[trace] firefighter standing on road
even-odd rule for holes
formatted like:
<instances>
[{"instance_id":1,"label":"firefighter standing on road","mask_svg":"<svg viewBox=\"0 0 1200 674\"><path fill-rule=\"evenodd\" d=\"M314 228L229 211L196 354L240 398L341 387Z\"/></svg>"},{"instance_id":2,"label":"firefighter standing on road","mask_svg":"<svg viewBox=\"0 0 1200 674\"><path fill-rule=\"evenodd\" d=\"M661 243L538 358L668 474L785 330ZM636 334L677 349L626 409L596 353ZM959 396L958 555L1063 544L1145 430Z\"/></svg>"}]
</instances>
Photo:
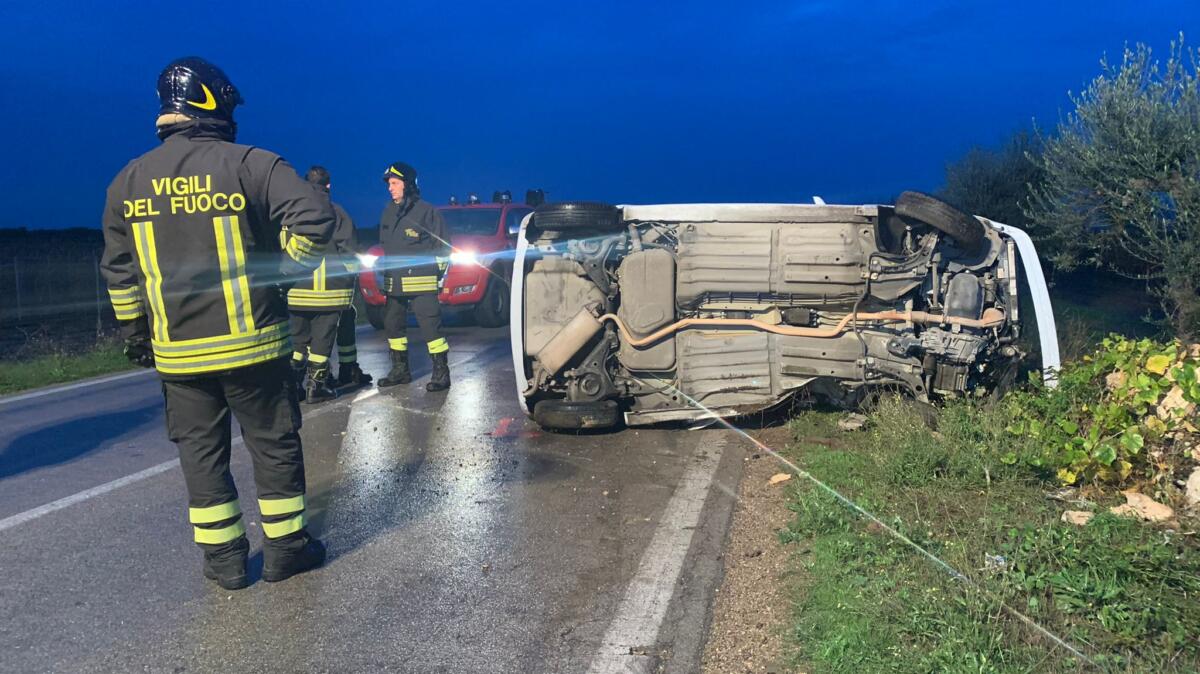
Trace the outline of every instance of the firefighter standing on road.
<instances>
[{"instance_id":1,"label":"firefighter standing on road","mask_svg":"<svg viewBox=\"0 0 1200 674\"><path fill-rule=\"evenodd\" d=\"M380 242L385 252L385 292L388 296L384 321L393 367L379 382L380 388L411 382L408 358L407 313L410 307L415 314L432 362L432 375L425 389L431 392L449 389L448 344L442 330L438 293L441 280L448 266L450 252L449 235L441 213L419 197L416 169L399 161L388 167L383 177L392 198L380 217Z\"/></svg>"},{"instance_id":2,"label":"firefighter standing on road","mask_svg":"<svg viewBox=\"0 0 1200 674\"><path fill-rule=\"evenodd\" d=\"M337 218L329 251L312 274L292 287L287 294L293 341L292 365L295 378L303 383L304 399L308 404L333 399L337 395L331 386L330 358L342 313L352 307L358 263L355 256L357 247L354 225L350 217L338 204L330 202ZM355 358L340 363L339 378L358 385L371 381L359 368ZM327 195L331 187L330 174L324 167L314 166L306 173L306 180Z\"/></svg>"},{"instance_id":3,"label":"firefighter standing on road","mask_svg":"<svg viewBox=\"0 0 1200 674\"><path fill-rule=\"evenodd\" d=\"M171 62L158 78L158 94L161 106L157 124L161 145L129 163L109 186L103 220L105 243L103 271L131 362L158 370L162 380L169 438L177 444L189 497L189 517L196 542L204 552L203 574L227 589L245 588L248 545L238 494L230 472L231 416L236 417L253 464L264 539L264 581L279 581L324 563L325 549L305 528L305 482L297 393L287 364L291 352L287 308L277 284L291 275L310 274L319 263L336 221L328 199L303 180L277 154L235 143L234 107L242 102L239 92L220 69L194 56ZM281 251L281 226L289 233Z\"/></svg>"}]
</instances>

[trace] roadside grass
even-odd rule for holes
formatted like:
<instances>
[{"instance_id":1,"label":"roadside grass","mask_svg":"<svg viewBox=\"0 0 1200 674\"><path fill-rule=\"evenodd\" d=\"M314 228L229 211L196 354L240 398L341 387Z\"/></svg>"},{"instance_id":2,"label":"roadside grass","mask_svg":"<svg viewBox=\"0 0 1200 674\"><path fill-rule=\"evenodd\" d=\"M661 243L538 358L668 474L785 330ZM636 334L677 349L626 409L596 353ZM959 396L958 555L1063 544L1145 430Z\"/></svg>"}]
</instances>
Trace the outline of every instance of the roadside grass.
<instances>
[{"instance_id":1,"label":"roadside grass","mask_svg":"<svg viewBox=\"0 0 1200 674\"><path fill-rule=\"evenodd\" d=\"M1081 528L1059 522L1061 511L1070 507L1046 498L1055 486L1022 465L1007 465L1000 458L1022 440L1004 430L1008 420L999 409L966 402L952 404L941 412L937 432L928 429L910 403L887 399L871 412L864 431L837 431L838 412L806 411L790 421L796 439L785 454L807 472L851 499L970 579L964 582L806 481L796 481L788 497L795 516L780 540L795 550L795 613L789 636L792 660L818 672L1088 672L1084 663L1006 611L1013 608L1081 649L1107 672L1196 672L1200 664L1200 552L1194 536L1169 533L1134 521L1101 514Z\"/></svg>"},{"instance_id":2,"label":"roadside grass","mask_svg":"<svg viewBox=\"0 0 1200 674\"><path fill-rule=\"evenodd\" d=\"M0 361L0 395L14 393L29 389L131 369L131 365L124 355L120 343L104 342L92 349L81 353L54 353L17 361Z\"/></svg>"}]
</instances>

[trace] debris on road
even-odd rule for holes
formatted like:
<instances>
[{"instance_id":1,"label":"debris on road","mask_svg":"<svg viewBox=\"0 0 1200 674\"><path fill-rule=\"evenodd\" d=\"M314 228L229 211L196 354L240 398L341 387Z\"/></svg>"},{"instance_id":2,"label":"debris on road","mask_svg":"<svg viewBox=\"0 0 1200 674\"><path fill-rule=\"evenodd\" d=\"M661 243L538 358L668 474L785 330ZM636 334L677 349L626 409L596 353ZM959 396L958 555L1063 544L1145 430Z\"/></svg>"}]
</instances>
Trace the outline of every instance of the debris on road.
<instances>
[{"instance_id":1,"label":"debris on road","mask_svg":"<svg viewBox=\"0 0 1200 674\"><path fill-rule=\"evenodd\" d=\"M1003 573L1009 569L1009 563L1006 557L1002 555L994 555L985 553L985 567L980 570L989 573Z\"/></svg>"},{"instance_id":2,"label":"debris on road","mask_svg":"<svg viewBox=\"0 0 1200 674\"><path fill-rule=\"evenodd\" d=\"M771 477L768 481L768 485L776 485L787 481L791 479L792 475L789 473L777 473Z\"/></svg>"}]
</instances>

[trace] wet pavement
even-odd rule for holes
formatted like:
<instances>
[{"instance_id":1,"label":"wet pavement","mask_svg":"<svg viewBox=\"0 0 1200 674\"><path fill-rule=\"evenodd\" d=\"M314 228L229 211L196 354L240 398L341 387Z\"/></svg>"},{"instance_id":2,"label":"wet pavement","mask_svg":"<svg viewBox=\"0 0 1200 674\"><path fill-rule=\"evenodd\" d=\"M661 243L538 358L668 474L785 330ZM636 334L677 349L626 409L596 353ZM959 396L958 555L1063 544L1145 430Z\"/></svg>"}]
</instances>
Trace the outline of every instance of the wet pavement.
<instances>
[{"instance_id":1,"label":"wet pavement","mask_svg":"<svg viewBox=\"0 0 1200 674\"><path fill-rule=\"evenodd\" d=\"M240 592L225 592L200 576L200 554L190 540L183 480L164 432L160 387L154 375L136 375L32 397L0 399L0 617L0 671L514 672L697 671L742 459L742 446L728 432L657 429L586 435L546 433L525 419L516 402L506 329L461 328L450 334L453 387L444 395L424 392L429 360L414 357L415 383L387 390L365 389L303 411L311 531L327 540L331 557L323 569L274 585L259 581L261 536L247 455L235 447L235 474L251 539L253 586ZM378 335L360 332L361 363L378 378L386 369L386 350Z\"/></svg>"}]
</instances>

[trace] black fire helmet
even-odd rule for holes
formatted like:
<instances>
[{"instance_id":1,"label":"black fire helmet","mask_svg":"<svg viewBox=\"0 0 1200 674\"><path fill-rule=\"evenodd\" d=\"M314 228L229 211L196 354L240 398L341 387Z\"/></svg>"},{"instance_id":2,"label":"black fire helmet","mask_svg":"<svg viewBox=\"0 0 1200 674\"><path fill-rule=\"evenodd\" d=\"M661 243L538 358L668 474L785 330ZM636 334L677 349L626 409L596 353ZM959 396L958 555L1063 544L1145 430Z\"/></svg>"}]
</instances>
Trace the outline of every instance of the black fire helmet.
<instances>
[{"instance_id":1,"label":"black fire helmet","mask_svg":"<svg viewBox=\"0 0 1200 674\"><path fill-rule=\"evenodd\" d=\"M160 114L176 113L199 119L213 119L232 123L234 107L244 102L238 90L220 68L199 57L184 57L176 60L167 65L158 78L157 89L160 105Z\"/></svg>"},{"instance_id":2,"label":"black fire helmet","mask_svg":"<svg viewBox=\"0 0 1200 674\"><path fill-rule=\"evenodd\" d=\"M394 162L384 172L382 178L385 184L389 178L395 177L400 179L405 182L406 187L412 187L417 185L417 172L415 168L403 162Z\"/></svg>"}]
</instances>

